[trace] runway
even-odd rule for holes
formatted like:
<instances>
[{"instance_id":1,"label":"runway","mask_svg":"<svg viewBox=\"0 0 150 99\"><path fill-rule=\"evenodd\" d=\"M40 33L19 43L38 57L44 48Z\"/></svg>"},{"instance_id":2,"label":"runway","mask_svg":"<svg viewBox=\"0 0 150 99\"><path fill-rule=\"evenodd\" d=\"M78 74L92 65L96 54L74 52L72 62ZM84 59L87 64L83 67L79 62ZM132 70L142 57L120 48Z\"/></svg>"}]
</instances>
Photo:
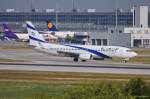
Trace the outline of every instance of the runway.
<instances>
[{"instance_id":1,"label":"runway","mask_svg":"<svg viewBox=\"0 0 150 99\"><path fill-rule=\"evenodd\" d=\"M45 71L62 72L77 72L94 73L102 73L119 74L128 74L145 75L150 75L150 67L141 67L129 66L131 67L127 66L112 66L114 65L110 66L104 65L96 66L92 65L94 66L78 65L65 65L49 64L19 64L15 63L17 64L5 63L1 63L0 66L0 70L15 70L36 71Z\"/></svg>"},{"instance_id":2,"label":"runway","mask_svg":"<svg viewBox=\"0 0 150 99\"><path fill-rule=\"evenodd\" d=\"M96 73L101 73L120 74L129 74L146 75L150 75L150 64L129 63L124 63L112 62L108 60L101 61L97 61L91 60L84 62L78 61L80 62L73 62L73 59L69 57L65 57L53 56L44 53L38 52L29 48L21 48L19 49L1 49L0 52L0 59L8 59L19 60L16 62L0 62L0 70L17 70L36 71L51 71L56 72L54 71L61 72L77 72Z\"/></svg>"}]
</instances>

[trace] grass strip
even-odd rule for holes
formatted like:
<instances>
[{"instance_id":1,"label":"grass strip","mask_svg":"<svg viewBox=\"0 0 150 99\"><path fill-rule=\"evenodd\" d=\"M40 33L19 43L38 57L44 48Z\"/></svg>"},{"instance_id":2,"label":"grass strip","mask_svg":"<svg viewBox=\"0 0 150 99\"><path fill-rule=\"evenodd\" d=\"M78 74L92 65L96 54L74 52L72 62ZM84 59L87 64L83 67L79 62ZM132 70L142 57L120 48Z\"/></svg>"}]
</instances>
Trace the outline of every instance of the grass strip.
<instances>
[{"instance_id":1,"label":"grass strip","mask_svg":"<svg viewBox=\"0 0 150 99\"><path fill-rule=\"evenodd\" d=\"M55 84L87 84L103 82L125 82L132 78L139 77L148 82L150 82L150 76L146 75L133 75L115 74L108 74L90 73L79 73L57 72L48 72L26 71L12 71L2 70L4 71L0 71L0 82L21 82L32 83Z\"/></svg>"},{"instance_id":2,"label":"grass strip","mask_svg":"<svg viewBox=\"0 0 150 99\"><path fill-rule=\"evenodd\" d=\"M23 60L16 60L12 59L0 58L0 62L27 62Z\"/></svg>"}]
</instances>

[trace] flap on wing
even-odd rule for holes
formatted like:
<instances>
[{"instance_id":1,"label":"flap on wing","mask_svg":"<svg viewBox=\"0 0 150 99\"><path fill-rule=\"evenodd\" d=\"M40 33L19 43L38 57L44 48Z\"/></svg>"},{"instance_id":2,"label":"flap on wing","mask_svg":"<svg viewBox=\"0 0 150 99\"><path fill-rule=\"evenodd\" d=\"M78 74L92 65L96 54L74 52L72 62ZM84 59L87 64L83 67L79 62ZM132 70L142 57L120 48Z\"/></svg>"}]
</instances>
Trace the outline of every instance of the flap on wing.
<instances>
[{"instance_id":1,"label":"flap on wing","mask_svg":"<svg viewBox=\"0 0 150 99\"><path fill-rule=\"evenodd\" d=\"M79 54L74 53L70 52L58 51L57 51L60 55L64 56L75 57L79 57Z\"/></svg>"}]
</instances>

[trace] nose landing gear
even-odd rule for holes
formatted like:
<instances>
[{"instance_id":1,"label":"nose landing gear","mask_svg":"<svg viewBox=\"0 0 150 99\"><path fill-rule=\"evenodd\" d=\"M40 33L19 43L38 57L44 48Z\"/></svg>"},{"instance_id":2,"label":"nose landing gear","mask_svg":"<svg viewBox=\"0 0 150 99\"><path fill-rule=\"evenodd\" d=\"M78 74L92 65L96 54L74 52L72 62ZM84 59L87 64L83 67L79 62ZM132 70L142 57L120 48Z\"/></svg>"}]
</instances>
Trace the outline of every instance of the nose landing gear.
<instances>
[{"instance_id":1,"label":"nose landing gear","mask_svg":"<svg viewBox=\"0 0 150 99\"><path fill-rule=\"evenodd\" d=\"M129 60L129 58L125 58L120 61L123 63L127 63Z\"/></svg>"}]
</instances>

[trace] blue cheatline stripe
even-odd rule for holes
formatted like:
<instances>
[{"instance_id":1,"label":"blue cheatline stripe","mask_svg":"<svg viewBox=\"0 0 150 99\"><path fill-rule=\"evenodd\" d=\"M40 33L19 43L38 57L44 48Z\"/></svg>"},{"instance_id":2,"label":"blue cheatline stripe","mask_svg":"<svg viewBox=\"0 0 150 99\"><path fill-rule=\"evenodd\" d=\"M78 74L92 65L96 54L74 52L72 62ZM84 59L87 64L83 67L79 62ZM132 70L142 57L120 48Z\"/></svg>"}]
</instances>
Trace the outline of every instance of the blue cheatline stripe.
<instances>
[{"instance_id":1,"label":"blue cheatline stripe","mask_svg":"<svg viewBox=\"0 0 150 99\"><path fill-rule=\"evenodd\" d=\"M36 29L28 24L27 23L27 28L29 28L33 30L37 30Z\"/></svg>"},{"instance_id":2,"label":"blue cheatline stripe","mask_svg":"<svg viewBox=\"0 0 150 99\"><path fill-rule=\"evenodd\" d=\"M101 57L108 58L112 58L108 56L95 50L90 49L76 46L70 45L63 45L66 46L76 48L89 52ZM30 39L41 42L45 43L49 43L46 41L45 41L35 38L31 36L29 36Z\"/></svg>"},{"instance_id":3,"label":"blue cheatline stripe","mask_svg":"<svg viewBox=\"0 0 150 99\"><path fill-rule=\"evenodd\" d=\"M45 43L49 43L46 41L35 38L31 36L29 36L30 39L41 42Z\"/></svg>"},{"instance_id":4,"label":"blue cheatline stripe","mask_svg":"<svg viewBox=\"0 0 150 99\"><path fill-rule=\"evenodd\" d=\"M95 50L90 49L76 46L69 45L65 45L63 46L67 46L71 47L76 48L87 51L101 57L106 58L112 58L108 56Z\"/></svg>"}]
</instances>

